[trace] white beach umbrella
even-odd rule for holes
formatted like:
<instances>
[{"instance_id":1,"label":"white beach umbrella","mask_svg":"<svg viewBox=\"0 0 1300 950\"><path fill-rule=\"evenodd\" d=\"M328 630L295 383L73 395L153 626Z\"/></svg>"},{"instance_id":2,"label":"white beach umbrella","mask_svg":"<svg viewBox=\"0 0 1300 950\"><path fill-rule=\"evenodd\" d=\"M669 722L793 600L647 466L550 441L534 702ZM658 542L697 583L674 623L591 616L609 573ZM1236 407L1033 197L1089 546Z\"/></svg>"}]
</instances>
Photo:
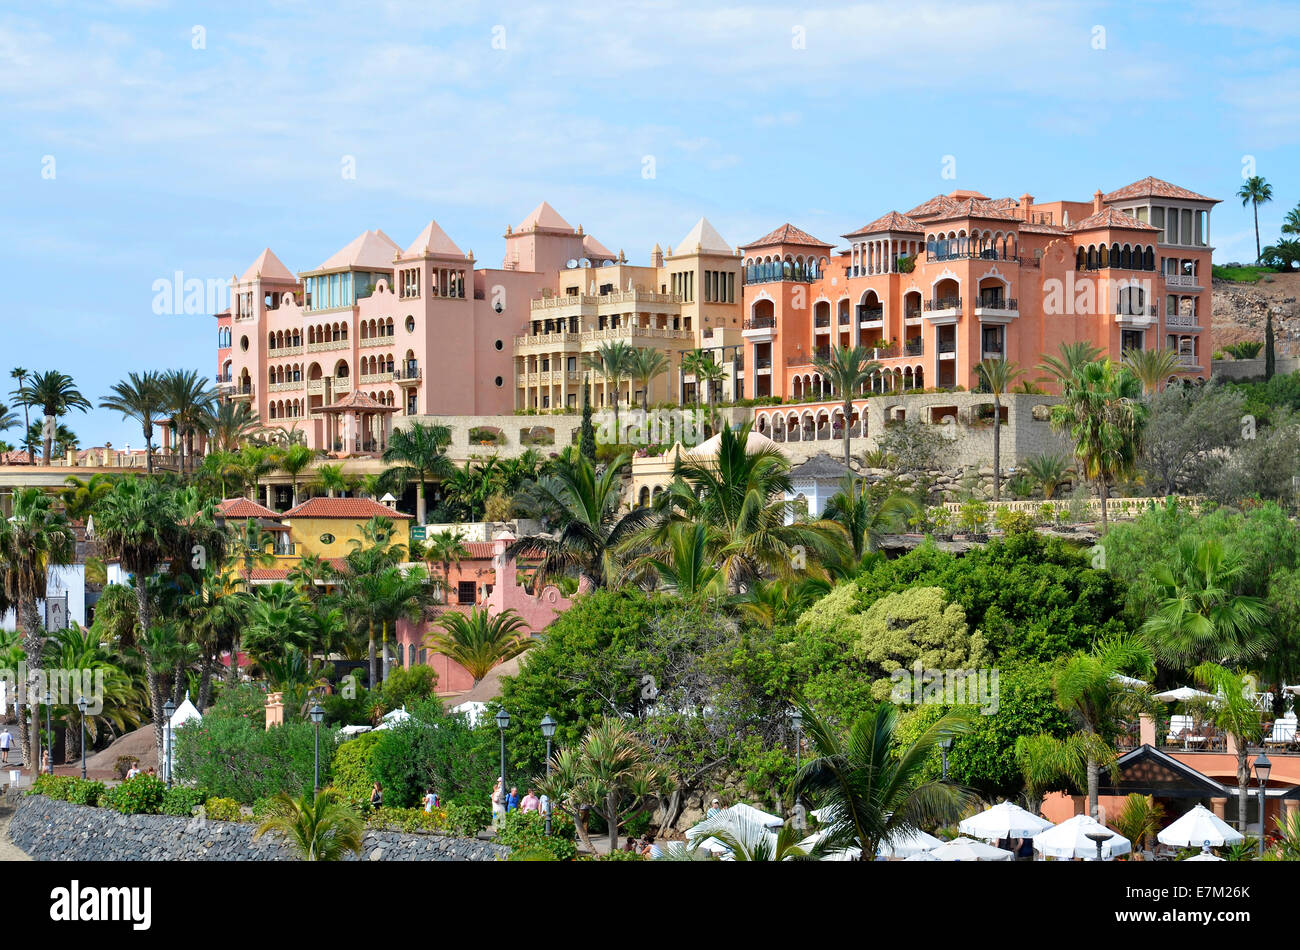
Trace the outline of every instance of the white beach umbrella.
<instances>
[{"instance_id":1,"label":"white beach umbrella","mask_svg":"<svg viewBox=\"0 0 1300 950\"><path fill-rule=\"evenodd\" d=\"M1179 702L1195 700L1215 700L1215 696L1206 692L1183 686L1156 694L1154 698L1168 702Z\"/></svg>"},{"instance_id":2,"label":"white beach umbrella","mask_svg":"<svg viewBox=\"0 0 1300 950\"><path fill-rule=\"evenodd\" d=\"M1012 852L996 848L974 839L959 837L925 853L941 861L1010 861L1015 858Z\"/></svg>"},{"instance_id":3,"label":"white beach umbrella","mask_svg":"<svg viewBox=\"0 0 1300 950\"><path fill-rule=\"evenodd\" d=\"M937 861L941 860L931 851L921 852L910 856L904 859L905 862L922 861Z\"/></svg>"},{"instance_id":4,"label":"white beach umbrella","mask_svg":"<svg viewBox=\"0 0 1300 950\"><path fill-rule=\"evenodd\" d=\"M891 840L883 841L879 845L877 853L878 857L893 858L905 858L916 854L930 851L943 845L943 840L917 829L916 831L902 833Z\"/></svg>"},{"instance_id":5,"label":"white beach umbrella","mask_svg":"<svg viewBox=\"0 0 1300 950\"><path fill-rule=\"evenodd\" d=\"M978 839L991 840L1031 837L1052 827L1052 822L1030 812L1012 802L1004 801L976 815L961 821L958 826L961 833Z\"/></svg>"},{"instance_id":6,"label":"white beach umbrella","mask_svg":"<svg viewBox=\"0 0 1300 950\"><path fill-rule=\"evenodd\" d=\"M1068 859L1077 857L1087 860L1097 860L1097 843L1087 837L1090 832L1105 832L1111 836L1101 844L1103 860L1131 852L1131 843L1086 814L1081 813L1033 837L1033 848L1045 856Z\"/></svg>"},{"instance_id":7,"label":"white beach umbrella","mask_svg":"<svg viewBox=\"0 0 1300 950\"><path fill-rule=\"evenodd\" d=\"M1131 677L1116 673L1112 673L1111 678L1126 686L1135 687L1144 687L1149 685L1148 682L1137 678Z\"/></svg>"},{"instance_id":8,"label":"white beach umbrella","mask_svg":"<svg viewBox=\"0 0 1300 950\"><path fill-rule=\"evenodd\" d=\"M1190 862L1195 861L1199 861L1203 862L1208 861L1215 862L1224 861L1224 859L1208 852L1203 852L1185 860Z\"/></svg>"},{"instance_id":9,"label":"white beach umbrella","mask_svg":"<svg viewBox=\"0 0 1300 950\"><path fill-rule=\"evenodd\" d=\"M1243 835L1202 805L1198 804L1156 835L1160 843L1180 847L1216 847L1238 843L1244 840Z\"/></svg>"}]
</instances>

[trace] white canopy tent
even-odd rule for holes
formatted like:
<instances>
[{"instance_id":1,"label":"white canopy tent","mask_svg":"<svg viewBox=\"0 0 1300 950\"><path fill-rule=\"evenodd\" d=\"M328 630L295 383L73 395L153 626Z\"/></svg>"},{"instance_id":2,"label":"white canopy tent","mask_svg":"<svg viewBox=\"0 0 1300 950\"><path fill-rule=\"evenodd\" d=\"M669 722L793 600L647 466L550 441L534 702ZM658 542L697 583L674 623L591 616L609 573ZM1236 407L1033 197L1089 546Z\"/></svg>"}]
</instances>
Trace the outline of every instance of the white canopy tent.
<instances>
[{"instance_id":1,"label":"white canopy tent","mask_svg":"<svg viewBox=\"0 0 1300 950\"><path fill-rule=\"evenodd\" d=\"M1163 844L1180 847L1217 847L1243 842L1243 835L1202 805L1198 804L1157 834L1157 839Z\"/></svg>"},{"instance_id":2,"label":"white canopy tent","mask_svg":"<svg viewBox=\"0 0 1300 950\"><path fill-rule=\"evenodd\" d=\"M1015 858L1012 852L1000 849L970 838L959 837L925 853L940 861L1011 861Z\"/></svg>"},{"instance_id":3,"label":"white canopy tent","mask_svg":"<svg viewBox=\"0 0 1300 950\"><path fill-rule=\"evenodd\" d=\"M1210 701L1217 700L1215 695L1186 686L1183 686L1155 694L1156 699L1167 702L1184 702L1197 700Z\"/></svg>"},{"instance_id":4,"label":"white canopy tent","mask_svg":"<svg viewBox=\"0 0 1300 950\"><path fill-rule=\"evenodd\" d=\"M1103 832L1111 836L1102 843L1102 859L1106 860L1131 852L1131 843L1086 814L1079 814L1033 837L1033 849L1045 856L1065 859L1080 858L1086 860L1097 860L1097 843L1087 837L1088 833Z\"/></svg>"},{"instance_id":5,"label":"white canopy tent","mask_svg":"<svg viewBox=\"0 0 1300 950\"><path fill-rule=\"evenodd\" d=\"M202 715L192 702L187 690L184 700L171 716L164 729L164 753L170 752L170 760L164 759L160 772L164 780L168 779L171 763L175 761L176 751L176 731L189 721L202 721Z\"/></svg>"},{"instance_id":6,"label":"white canopy tent","mask_svg":"<svg viewBox=\"0 0 1300 950\"><path fill-rule=\"evenodd\" d=\"M927 851L912 855L904 859L905 862L936 861L941 860L931 851Z\"/></svg>"},{"instance_id":7,"label":"white canopy tent","mask_svg":"<svg viewBox=\"0 0 1300 950\"><path fill-rule=\"evenodd\" d=\"M407 721L411 718L410 714L406 711L404 706L398 709L390 711L383 716L381 724L376 727L376 731L380 731L390 729Z\"/></svg>"},{"instance_id":8,"label":"white canopy tent","mask_svg":"<svg viewBox=\"0 0 1300 950\"><path fill-rule=\"evenodd\" d=\"M916 830L898 836L891 840L881 842L877 851L877 856L883 858L906 858L913 855L930 851L943 845L943 840L920 830Z\"/></svg>"},{"instance_id":9,"label":"white canopy tent","mask_svg":"<svg viewBox=\"0 0 1300 950\"><path fill-rule=\"evenodd\" d=\"M476 727L480 717L487 708L487 703L471 701L463 703L454 707L450 711L454 714L465 714L468 722L471 727Z\"/></svg>"},{"instance_id":10,"label":"white canopy tent","mask_svg":"<svg viewBox=\"0 0 1300 950\"><path fill-rule=\"evenodd\" d=\"M1191 862L1217 862L1224 861L1224 859L1208 852L1203 852L1184 860Z\"/></svg>"},{"instance_id":11,"label":"white canopy tent","mask_svg":"<svg viewBox=\"0 0 1300 950\"><path fill-rule=\"evenodd\" d=\"M958 827L963 835L985 840L993 840L1032 837L1052 827L1052 823L1009 801L1004 801L976 815L961 821Z\"/></svg>"}]
</instances>

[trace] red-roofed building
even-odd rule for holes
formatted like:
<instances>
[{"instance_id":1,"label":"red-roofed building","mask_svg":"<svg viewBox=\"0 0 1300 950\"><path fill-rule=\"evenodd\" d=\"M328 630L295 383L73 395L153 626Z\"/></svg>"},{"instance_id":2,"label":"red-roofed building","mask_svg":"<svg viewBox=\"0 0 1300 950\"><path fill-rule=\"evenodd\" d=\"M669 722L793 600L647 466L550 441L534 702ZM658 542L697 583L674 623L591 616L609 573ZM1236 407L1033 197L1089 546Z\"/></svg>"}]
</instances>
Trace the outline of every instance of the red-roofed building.
<instances>
[{"instance_id":1,"label":"red-roofed building","mask_svg":"<svg viewBox=\"0 0 1300 950\"><path fill-rule=\"evenodd\" d=\"M741 249L745 264L744 327L747 396L804 399L831 396L830 388L812 362L835 346L865 346L880 367L869 384L874 392L978 387L975 366L985 358L1003 358L1030 369L1065 343L1087 341L1118 362L1127 349L1170 349L1177 354L1179 376L1208 379L1212 354L1209 215L1216 200L1150 176L1089 201L1036 202L1032 195L992 198L968 189L935 196L903 214L893 210L845 236L850 246L838 252L788 223Z\"/></svg>"}]
</instances>

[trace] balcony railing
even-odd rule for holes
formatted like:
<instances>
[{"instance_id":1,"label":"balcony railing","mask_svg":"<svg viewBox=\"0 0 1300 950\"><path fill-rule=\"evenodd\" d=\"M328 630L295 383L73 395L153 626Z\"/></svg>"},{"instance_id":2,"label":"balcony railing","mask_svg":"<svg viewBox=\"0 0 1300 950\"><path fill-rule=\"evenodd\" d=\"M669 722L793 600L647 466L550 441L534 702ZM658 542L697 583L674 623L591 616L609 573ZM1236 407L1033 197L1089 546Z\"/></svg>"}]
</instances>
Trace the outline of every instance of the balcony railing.
<instances>
[{"instance_id":1,"label":"balcony railing","mask_svg":"<svg viewBox=\"0 0 1300 950\"><path fill-rule=\"evenodd\" d=\"M922 312L921 308L918 307L905 310L905 320L916 320L922 318Z\"/></svg>"},{"instance_id":2,"label":"balcony railing","mask_svg":"<svg viewBox=\"0 0 1300 950\"><path fill-rule=\"evenodd\" d=\"M830 324L830 316L817 316L814 321L815 327L818 328L829 328Z\"/></svg>"},{"instance_id":3,"label":"balcony railing","mask_svg":"<svg viewBox=\"0 0 1300 950\"><path fill-rule=\"evenodd\" d=\"M754 317L746 320L743 325L743 329L762 329L773 328L775 325L775 317Z\"/></svg>"},{"instance_id":4,"label":"balcony railing","mask_svg":"<svg viewBox=\"0 0 1300 950\"><path fill-rule=\"evenodd\" d=\"M1195 314L1171 313L1166 315L1165 320L1166 326L1173 327L1194 327L1199 325L1199 316Z\"/></svg>"},{"instance_id":5,"label":"balcony railing","mask_svg":"<svg viewBox=\"0 0 1300 950\"><path fill-rule=\"evenodd\" d=\"M1195 287L1199 286L1199 279L1194 275L1165 274L1164 279L1167 286L1174 286Z\"/></svg>"},{"instance_id":6,"label":"balcony railing","mask_svg":"<svg viewBox=\"0 0 1300 950\"><path fill-rule=\"evenodd\" d=\"M937 346L939 354L950 353L955 353L956 347L956 339L939 339Z\"/></svg>"},{"instance_id":7,"label":"balcony railing","mask_svg":"<svg viewBox=\"0 0 1300 950\"><path fill-rule=\"evenodd\" d=\"M760 357L755 359L755 365L757 369L771 369L772 361L771 357Z\"/></svg>"},{"instance_id":8,"label":"balcony railing","mask_svg":"<svg viewBox=\"0 0 1300 950\"><path fill-rule=\"evenodd\" d=\"M874 322L883 320L883 306L878 308L871 308L863 306L858 306L858 313L859 319L864 322Z\"/></svg>"},{"instance_id":9,"label":"balcony railing","mask_svg":"<svg viewBox=\"0 0 1300 950\"><path fill-rule=\"evenodd\" d=\"M1020 259L1018 255L1000 253L991 249L974 249L964 248L960 249L938 250L927 253L927 260L931 262L938 262L956 260L983 260L1013 262L1018 263Z\"/></svg>"},{"instance_id":10,"label":"balcony railing","mask_svg":"<svg viewBox=\"0 0 1300 950\"><path fill-rule=\"evenodd\" d=\"M840 326L848 326L851 322L850 313L844 312L839 314L838 322Z\"/></svg>"},{"instance_id":11,"label":"balcony railing","mask_svg":"<svg viewBox=\"0 0 1300 950\"><path fill-rule=\"evenodd\" d=\"M1014 298L982 298L977 301L976 306L976 310L992 310L1018 312L1018 301Z\"/></svg>"},{"instance_id":12,"label":"balcony railing","mask_svg":"<svg viewBox=\"0 0 1300 950\"><path fill-rule=\"evenodd\" d=\"M216 384L228 384L232 382L232 375L228 373L223 375L221 374L216 375L215 380Z\"/></svg>"},{"instance_id":13,"label":"balcony railing","mask_svg":"<svg viewBox=\"0 0 1300 950\"><path fill-rule=\"evenodd\" d=\"M419 381L422 377L422 368L418 367L396 368L391 375L394 381Z\"/></svg>"},{"instance_id":14,"label":"balcony railing","mask_svg":"<svg viewBox=\"0 0 1300 950\"><path fill-rule=\"evenodd\" d=\"M908 341L905 345L905 354L908 356L918 356L923 354L923 343L920 339L913 341Z\"/></svg>"},{"instance_id":15,"label":"balcony railing","mask_svg":"<svg viewBox=\"0 0 1300 950\"><path fill-rule=\"evenodd\" d=\"M954 309L960 309L962 305L962 299L959 295L954 297L932 298L925 301L924 308L927 311L945 310Z\"/></svg>"}]
</instances>

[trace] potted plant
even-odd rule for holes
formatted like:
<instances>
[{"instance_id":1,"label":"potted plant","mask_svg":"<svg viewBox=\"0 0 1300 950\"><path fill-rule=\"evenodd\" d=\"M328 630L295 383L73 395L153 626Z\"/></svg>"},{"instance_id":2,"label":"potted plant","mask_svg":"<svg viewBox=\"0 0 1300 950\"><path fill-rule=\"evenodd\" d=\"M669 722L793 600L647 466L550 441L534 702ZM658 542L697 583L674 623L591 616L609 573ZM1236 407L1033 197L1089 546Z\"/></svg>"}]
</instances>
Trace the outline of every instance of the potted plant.
<instances>
[{"instance_id":1,"label":"potted plant","mask_svg":"<svg viewBox=\"0 0 1300 950\"><path fill-rule=\"evenodd\" d=\"M1038 516L1040 523L1046 526L1050 526L1055 522L1057 511L1056 506L1050 501L1039 505L1038 510Z\"/></svg>"},{"instance_id":2,"label":"potted plant","mask_svg":"<svg viewBox=\"0 0 1300 950\"><path fill-rule=\"evenodd\" d=\"M952 518L951 514L945 506L939 505L929 511L929 520L932 526L937 540L950 541L954 538L951 531Z\"/></svg>"},{"instance_id":3,"label":"potted plant","mask_svg":"<svg viewBox=\"0 0 1300 950\"><path fill-rule=\"evenodd\" d=\"M967 535L970 540L981 542L988 540L987 535L983 532L988 520L988 507L986 503L975 499L969 499L961 505L959 517L959 525Z\"/></svg>"}]
</instances>

